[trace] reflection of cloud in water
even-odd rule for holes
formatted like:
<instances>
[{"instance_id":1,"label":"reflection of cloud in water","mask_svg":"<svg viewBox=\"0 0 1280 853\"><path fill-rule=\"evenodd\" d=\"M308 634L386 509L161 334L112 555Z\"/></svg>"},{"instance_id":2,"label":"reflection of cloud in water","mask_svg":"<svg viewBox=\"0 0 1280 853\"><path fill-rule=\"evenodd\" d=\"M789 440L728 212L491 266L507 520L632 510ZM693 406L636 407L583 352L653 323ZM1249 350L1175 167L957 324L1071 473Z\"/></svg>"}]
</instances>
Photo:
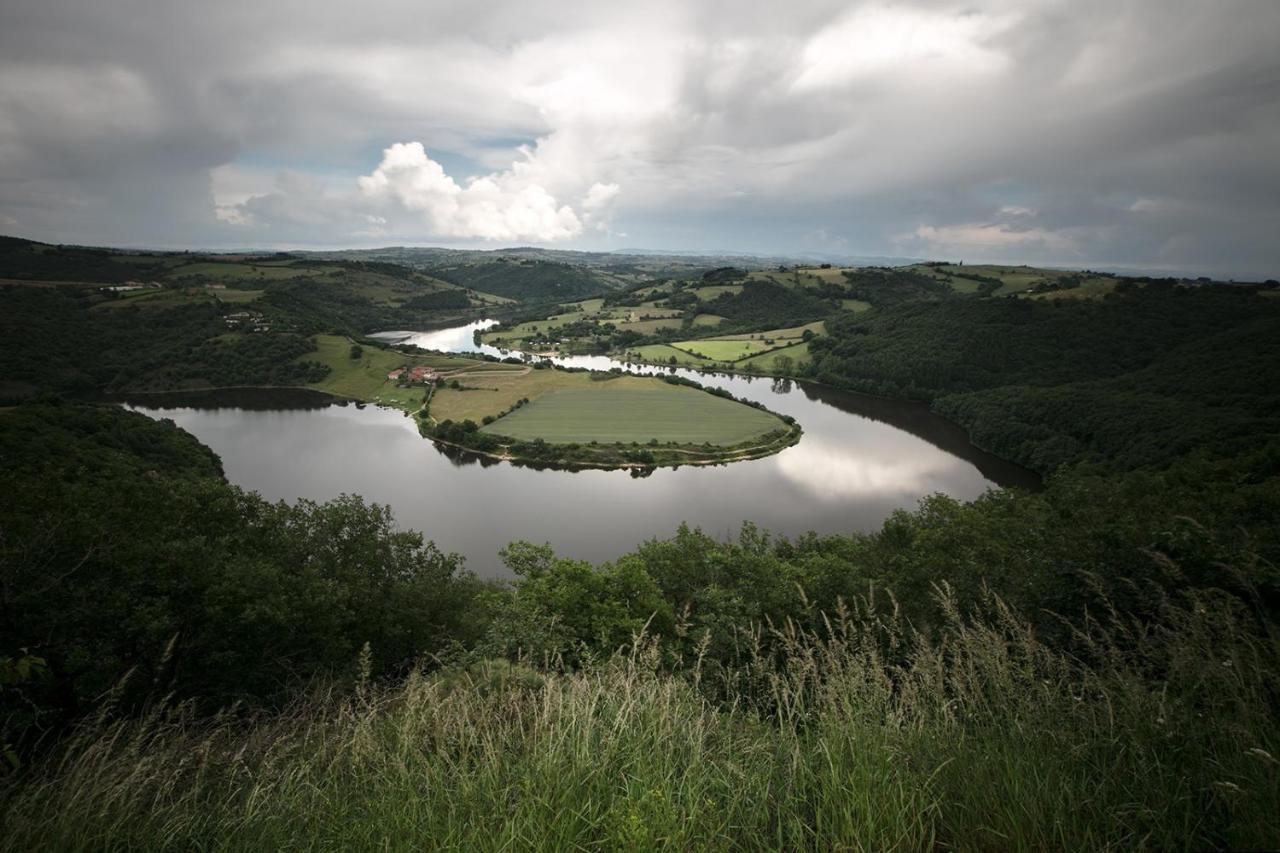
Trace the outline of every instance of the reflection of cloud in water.
<instances>
[{"instance_id":1,"label":"reflection of cloud in water","mask_svg":"<svg viewBox=\"0 0 1280 853\"><path fill-rule=\"evenodd\" d=\"M924 495L938 488L938 483L956 464L955 460L921 447L913 452L891 453L873 456L862 455L858 447L847 447L807 436L798 444L777 456L778 470L798 487L824 498L846 498L893 493Z\"/></svg>"},{"instance_id":2,"label":"reflection of cloud in water","mask_svg":"<svg viewBox=\"0 0 1280 853\"><path fill-rule=\"evenodd\" d=\"M483 320L463 326L426 332L392 332L376 333L370 337L418 346L424 349L446 352L485 352L492 355L497 355L500 351L491 346L474 344L474 331L487 329L497 324L497 320Z\"/></svg>"}]
</instances>

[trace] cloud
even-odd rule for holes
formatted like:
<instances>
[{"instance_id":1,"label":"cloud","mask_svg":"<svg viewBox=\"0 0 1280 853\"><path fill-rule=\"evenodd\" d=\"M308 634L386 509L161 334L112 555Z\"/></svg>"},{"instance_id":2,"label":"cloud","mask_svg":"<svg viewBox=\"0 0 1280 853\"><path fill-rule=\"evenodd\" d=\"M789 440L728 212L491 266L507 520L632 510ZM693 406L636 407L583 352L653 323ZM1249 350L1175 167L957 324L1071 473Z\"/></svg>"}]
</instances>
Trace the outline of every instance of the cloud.
<instances>
[{"instance_id":1,"label":"cloud","mask_svg":"<svg viewBox=\"0 0 1280 853\"><path fill-rule=\"evenodd\" d=\"M421 142L395 143L384 151L382 161L371 175L359 177L359 187L365 197L377 201L391 201L410 211L421 214L428 233L435 236L500 240L528 240L548 242L569 239L582 233L583 225L571 206L557 204L556 200L543 186L522 179L519 168L473 178L463 188L446 174L442 166L430 158Z\"/></svg>"},{"instance_id":2,"label":"cloud","mask_svg":"<svg viewBox=\"0 0 1280 853\"><path fill-rule=\"evenodd\" d=\"M816 34L803 49L801 70L792 87L799 91L845 84L865 77L905 71L914 75L993 74L1009 66L1009 58L986 42L1008 27L1010 21L970 11L957 12L884 4L871 4L854 9L846 16Z\"/></svg>"},{"instance_id":3,"label":"cloud","mask_svg":"<svg viewBox=\"0 0 1280 853\"><path fill-rule=\"evenodd\" d=\"M822 245L862 255L963 250L974 260L1075 261L1082 265L1173 264L1275 276L1280 265L1280 160L1280 3L1243 0L1170 6L1161 0L968 0L799 0L783 5L659 0L642 4L449 0L382 0L317 7L302 0L144 3L47 0L8 8L0 39L0 212L7 229L35 238L138 244L237 246L298 242L335 246L385 242L543 242L585 248L729 249L775 253Z\"/></svg>"}]
</instances>

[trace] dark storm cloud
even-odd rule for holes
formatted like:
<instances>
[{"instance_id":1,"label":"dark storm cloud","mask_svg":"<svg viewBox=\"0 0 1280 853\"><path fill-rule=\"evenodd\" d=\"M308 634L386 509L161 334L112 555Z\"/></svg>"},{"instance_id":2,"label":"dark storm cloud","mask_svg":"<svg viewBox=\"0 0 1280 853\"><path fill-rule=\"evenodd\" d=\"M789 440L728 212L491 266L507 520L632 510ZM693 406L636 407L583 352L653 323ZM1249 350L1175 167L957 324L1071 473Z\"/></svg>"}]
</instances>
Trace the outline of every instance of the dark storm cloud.
<instances>
[{"instance_id":1,"label":"dark storm cloud","mask_svg":"<svg viewBox=\"0 0 1280 853\"><path fill-rule=\"evenodd\" d=\"M341 5L305 3L9 2L0 29L0 231L65 241L206 246L553 240L565 245L844 252L1209 269L1235 275L1280 273L1275 233L1280 224L1280 5L1270 0L1197 3L1162 0L945 3L545 3L381 2ZM476 163L477 175L447 174L441 164Z\"/></svg>"}]
</instances>

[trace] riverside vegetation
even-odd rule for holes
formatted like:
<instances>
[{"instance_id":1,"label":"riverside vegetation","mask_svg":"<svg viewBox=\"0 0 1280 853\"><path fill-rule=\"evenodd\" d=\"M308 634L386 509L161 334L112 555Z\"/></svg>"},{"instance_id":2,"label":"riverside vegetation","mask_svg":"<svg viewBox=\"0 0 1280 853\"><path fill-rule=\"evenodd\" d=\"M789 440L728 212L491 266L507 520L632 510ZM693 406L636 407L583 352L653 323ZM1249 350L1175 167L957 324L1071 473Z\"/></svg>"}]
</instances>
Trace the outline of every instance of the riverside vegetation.
<instances>
[{"instance_id":1,"label":"riverside vegetation","mask_svg":"<svg viewBox=\"0 0 1280 853\"><path fill-rule=\"evenodd\" d=\"M961 280L959 267L922 267L895 272L814 271L813 298L827 307L805 374L847 387L926 399L964 422L985 444L1048 474L1043 492L993 491L969 504L934 495L869 535L777 537L748 525L729 542L684 527L603 565L562 558L546 546L516 541L503 552L514 581L485 581L363 499L274 504L225 482L217 456L170 423L41 393L37 373L28 400L1 411L0 706L8 767L0 787L3 849L521 848L736 849L1263 849L1280 846L1280 526L1280 384L1275 356L1279 303L1266 287L1114 281L1085 297L998 296L998 268ZM816 321L791 310L767 314L751 335ZM702 287L733 287L738 274L720 272ZM31 358L38 348L20 341L5 356ZM100 382L100 361L84 360L83 375ZM827 277L840 295L817 295Z\"/></svg>"}]
</instances>

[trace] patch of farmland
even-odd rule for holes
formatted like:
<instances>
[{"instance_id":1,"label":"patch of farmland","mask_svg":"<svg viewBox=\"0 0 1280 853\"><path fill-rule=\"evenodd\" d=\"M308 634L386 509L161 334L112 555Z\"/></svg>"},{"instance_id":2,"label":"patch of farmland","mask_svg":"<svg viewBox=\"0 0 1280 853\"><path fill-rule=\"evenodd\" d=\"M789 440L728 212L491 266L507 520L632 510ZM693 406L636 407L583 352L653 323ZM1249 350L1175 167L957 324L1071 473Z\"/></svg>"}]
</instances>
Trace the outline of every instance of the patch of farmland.
<instances>
[{"instance_id":1,"label":"patch of farmland","mask_svg":"<svg viewBox=\"0 0 1280 853\"><path fill-rule=\"evenodd\" d=\"M704 339L676 342L671 346L675 348L703 358L716 361L733 362L770 349L771 345L761 340L735 340Z\"/></svg>"},{"instance_id":2,"label":"patch of farmland","mask_svg":"<svg viewBox=\"0 0 1280 853\"><path fill-rule=\"evenodd\" d=\"M656 344L637 347L627 350L626 354L630 356L635 360L665 364L675 364L683 366L704 366L712 363L708 360L665 344Z\"/></svg>"},{"instance_id":3,"label":"patch of farmland","mask_svg":"<svg viewBox=\"0 0 1280 853\"><path fill-rule=\"evenodd\" d=\"M763 372L773 372L779 368L778 359L784 357L791 359L792 366L799 366L811 362L811 355L808 342L801 342L790 346L774 349L756 356L741 361L736 366L742 368Z\"/></svg>"},{"instance_id":4,"label":"patch of farmland","mask_svg":"<svg viewBox=\"0 0 1280 853\"><path fill-rule=\"evenodd\" d=\"M700 287L690 290L702 301L709 301L714 299L724 293L735 294L740 293L744 286L740 284L734 284L732 285L712 285Z\"/></svg>"},{"instance_id":5,"label":"patch of farmland","mask_svg":"<svg viewBox=\"0 0 1280 853\"><path fill-rule=\"evenodd\" d=\"M593 383L596 387L557 390L543 395L483 428L487 432L523 440L542 439L551 443L621 443L657 441L661 443L731 445L747 441L784 426L780 419L770 413L694 389L670 385L654 378L641 383L619 384L620 380Z\"/></svg>"}]
</instances>

